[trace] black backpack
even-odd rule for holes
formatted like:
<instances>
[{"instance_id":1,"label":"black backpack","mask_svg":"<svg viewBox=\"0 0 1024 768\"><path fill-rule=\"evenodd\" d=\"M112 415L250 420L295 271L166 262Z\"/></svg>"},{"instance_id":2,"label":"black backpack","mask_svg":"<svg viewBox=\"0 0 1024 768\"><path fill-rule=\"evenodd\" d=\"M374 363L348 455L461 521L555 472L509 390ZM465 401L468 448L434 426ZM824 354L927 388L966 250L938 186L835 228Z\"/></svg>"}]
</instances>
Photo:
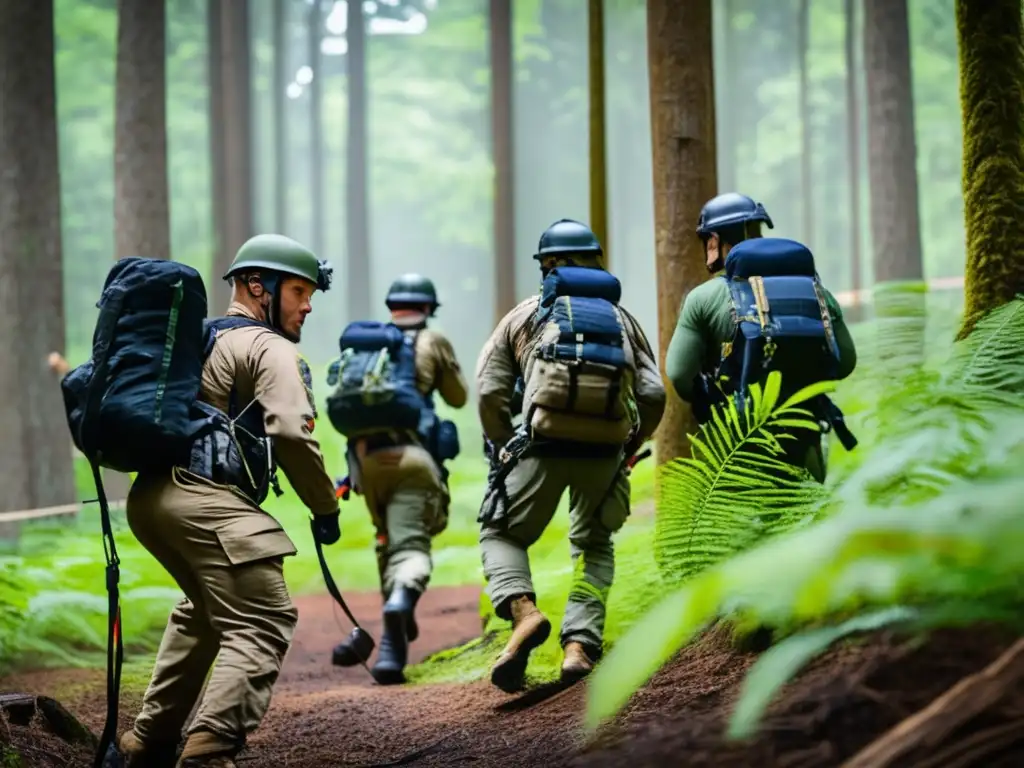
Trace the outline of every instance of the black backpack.
<instances>
[{"instance_id":1,"label":"black backpack","mask_svg":"<svg viewBox=\"0 0 1024 768\"><path fill-rule=\"evenodd\" d=\"M91 359L68 373L61 383L68 423L76 447L95 465L126 473L168 468L187 457L191 441L199 427L191 410L199 391L206 343L204 323L207 313L207 298L203 280L196 270L179 262L132 257L118 260L108 274L98 306L100 311L94 333Z\"/></svg>"}]
</instances>

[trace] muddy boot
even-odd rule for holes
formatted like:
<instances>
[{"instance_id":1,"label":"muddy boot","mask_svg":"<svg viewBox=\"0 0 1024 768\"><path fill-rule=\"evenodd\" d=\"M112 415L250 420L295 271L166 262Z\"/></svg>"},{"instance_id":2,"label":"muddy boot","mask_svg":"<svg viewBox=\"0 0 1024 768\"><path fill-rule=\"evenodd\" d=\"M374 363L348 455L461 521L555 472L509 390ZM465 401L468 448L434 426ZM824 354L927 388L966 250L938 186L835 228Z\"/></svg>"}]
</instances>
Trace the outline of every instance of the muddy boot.
<instances>
[{"instance_id":1,"label":"muddy boot","mask_svg":"<svg viewBox=\"0 0 1024 768\"><path fill-rule=\"evenodd\" d=\"M237 768L234 758L241 749L239 744L207 731L197 731L189 735L176 768Z\"/></svg>"},{"instance_id":2,"label":"muddy boot","mask_svg":"<svg viewBox=\"0 0 1024 768\"><path fill-rule=\"evenodd\" d=\"M166 741L147 743L142 742L133 731L126 731L117 741L116 746L112 745L108 748L103 764L103 768L174 768L177 757L177 742Z\"/></svg>"},{"instance_id":3,"label":"muddy boot","mask_svg":"<svg viewBox=\"0 0 1024 768\"><path fill-rule=\"evenodd\" d=\"M549 636L551 628L550 622L537 608L530 598L524 595L513 599L510 606L513 630L510 638L491 671L491 683L508 694L522 689L529 654L536 648L545 642Z\"/></svg>"},{"instance_id":4,"label":"muddy boot","mask_svg":"<svg viewBox=\"0 0 1024 768\"><path fill-rule=\"evenodd\" d=\"M419 594L408 587L401 586L394 589L384 606L383 613L384 630L381 639L377 661L370 672L378 684L385 685L405 683L404 668L407 662L411 625L414 624L413 613Z\"/></svg>"},{"instance_id":5,"label":"muddy boot","mask_svg":"<svg viewBox=\"0 0 1024 768\"><path fill-rule=\"evenodd\" d=\"M567 683L574 683L584 678L593 671L594 663L588 654L584 645L580 642L570 641L564 647L564 657L561 669L561 681Z\"/></svg>"}]
</instances>

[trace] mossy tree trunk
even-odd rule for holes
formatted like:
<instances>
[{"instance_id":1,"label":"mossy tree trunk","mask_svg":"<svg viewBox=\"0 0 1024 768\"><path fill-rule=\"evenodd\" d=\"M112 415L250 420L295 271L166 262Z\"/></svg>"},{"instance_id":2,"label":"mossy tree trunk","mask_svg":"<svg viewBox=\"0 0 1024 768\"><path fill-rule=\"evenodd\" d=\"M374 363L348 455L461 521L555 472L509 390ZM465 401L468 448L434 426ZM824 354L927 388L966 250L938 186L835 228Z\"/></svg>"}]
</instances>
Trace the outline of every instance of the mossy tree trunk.
<instances>
[{"instance_id":1,"label":"mossy tree trunk","mask_svg":"<svg viewBox=\"0 0 1024 768\"><path fill-rule=\"evenodd\" d=\"M0 511L72 503L75 495L71 448L60 389L47 361L51 351L63 352L65 341L62 256L60 178L54 57L54 13L52 0L0 0L0 227L0 339L4 340L0 361L0 436L0 479L3 483ZM16 534L15 525L6 529L9 536Z\"/></svg>"},{"instance_id":2,"label":"mossy tree trunk","mask_svg":"<svg viewBox=\"0 0 1024 768\"><path fill-rule=\"evenodd\" d=\"M687 293L707 278L702 246L694 231L702 205L717 192L713 64L712 59L712 7L710 0L649 0L647 7L647 30L652 137L659 356L662 368L682 303ZM698 429L691 412L668 385L668 404L657 437L657 460L659 464L690 453L686 435Z\"/></svg>"},{"instance_id":3,"label":"mossy tree trunk","mask_svg":"<svg viewBox=\"0 0 1024 768\"><path fill-rule=\"evenodd\" d=\"M960 62L960 90L963 125L963 166L962 175L967 243L964 320L960 338L969 334L977 321L989 311L1009 301L1024 290L1024 52L1022 48L1021 0L956 0L956 15Z\"/></svg>"}]
</instances>

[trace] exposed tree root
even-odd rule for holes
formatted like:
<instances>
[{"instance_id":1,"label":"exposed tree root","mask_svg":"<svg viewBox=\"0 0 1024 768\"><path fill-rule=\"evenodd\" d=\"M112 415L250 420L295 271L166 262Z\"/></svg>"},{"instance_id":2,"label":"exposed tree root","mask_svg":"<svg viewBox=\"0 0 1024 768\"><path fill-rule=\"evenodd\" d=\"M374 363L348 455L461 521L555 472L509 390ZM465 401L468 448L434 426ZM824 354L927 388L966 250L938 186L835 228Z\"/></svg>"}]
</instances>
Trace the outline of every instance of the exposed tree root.
<instances>
[{"instance_id":1,"label":"exposed tree root","mask_svg":"<svg viewBox=\"0 0 1024 768\"><path fill-rule=\"evenodd\" d=\"M932 755L926 763L918 762L915 766L966 766L975 764L978 758L1003 748L1024 736L1019 718L1005 725L996 726L959 741L940 754L935 750L956 730L975 717L1001 703L1008 693L1016 687L1024 676L1024 639L1020 639L980 673L966 677L922 710L904 720L863 749L843 764L842 768L884 768L898 764L906 766L908 756L917 749L926 748Z\"/></svg>"}]
</instances>

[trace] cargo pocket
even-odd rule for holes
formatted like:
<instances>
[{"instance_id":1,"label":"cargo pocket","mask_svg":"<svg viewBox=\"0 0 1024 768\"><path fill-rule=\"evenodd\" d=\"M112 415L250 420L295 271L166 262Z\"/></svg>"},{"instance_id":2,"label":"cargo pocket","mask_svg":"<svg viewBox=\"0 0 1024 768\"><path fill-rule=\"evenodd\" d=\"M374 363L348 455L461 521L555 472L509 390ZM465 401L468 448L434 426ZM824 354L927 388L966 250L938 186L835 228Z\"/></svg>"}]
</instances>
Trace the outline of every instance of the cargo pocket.
<instances>
[{"instance_id":1,"label":"cargo pocket","mask_svg":"<svg viewBox=\"0 0 1024 768\"><path fill-rule=\"evenodd\" d=\"M297 550L290 538L277 521L268 515L264 516L252 516L241 517L218 530L217 537L231 565L241 565L265 559L295 555Z\"/></svg>"}]
</instances>

